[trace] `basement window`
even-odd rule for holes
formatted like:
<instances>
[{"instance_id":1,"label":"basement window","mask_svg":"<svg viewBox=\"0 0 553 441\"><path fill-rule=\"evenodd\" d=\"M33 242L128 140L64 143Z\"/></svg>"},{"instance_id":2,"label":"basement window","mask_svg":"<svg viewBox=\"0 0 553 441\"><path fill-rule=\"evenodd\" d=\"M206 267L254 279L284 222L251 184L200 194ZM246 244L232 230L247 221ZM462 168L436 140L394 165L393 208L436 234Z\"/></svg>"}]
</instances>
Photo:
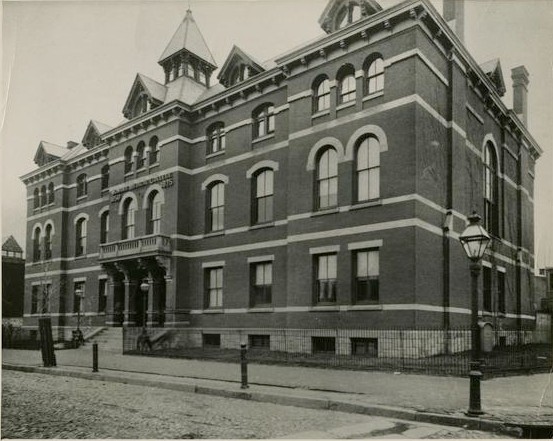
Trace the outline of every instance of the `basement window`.
<instances>
[{"instance_id":1,"label":"basement window","mask_svg":"<svg viewBox=\"0 0 553 441\"><path fill-rule=\"evenodd\" d=\"M312 354L335 354L335 337L312 337Z\"/></svg>"}]
</instances>

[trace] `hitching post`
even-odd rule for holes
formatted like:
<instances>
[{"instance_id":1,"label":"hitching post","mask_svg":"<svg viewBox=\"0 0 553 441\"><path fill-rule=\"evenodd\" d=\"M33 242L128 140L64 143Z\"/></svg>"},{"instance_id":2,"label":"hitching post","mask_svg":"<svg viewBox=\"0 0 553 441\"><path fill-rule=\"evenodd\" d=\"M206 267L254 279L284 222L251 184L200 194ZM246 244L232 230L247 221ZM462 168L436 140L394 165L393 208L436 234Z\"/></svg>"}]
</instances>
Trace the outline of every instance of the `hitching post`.
<instances>
[{"instance_id":1,"label":"hitching post","mask_svg":"<svg viewBox=\"0 0 553 441\"><path fill-rule=\"evenodd\" d=\"M93 366L92 371L94 372L98 372L98 345L99 344L95 343L93 345Z\"/></svg>"},{"instance_id":2,"label":"hitching post","mask_svg":"<svg viewBox=\"0 0 553 441\"><path fill-rule=\"evenodd\" d=\"M241 349L240 353L241 357L241 387L242 389L246 389L249 387L248 384L247 359L247 346L246 342L241 344Z\"/></svg>"}]
</instances>

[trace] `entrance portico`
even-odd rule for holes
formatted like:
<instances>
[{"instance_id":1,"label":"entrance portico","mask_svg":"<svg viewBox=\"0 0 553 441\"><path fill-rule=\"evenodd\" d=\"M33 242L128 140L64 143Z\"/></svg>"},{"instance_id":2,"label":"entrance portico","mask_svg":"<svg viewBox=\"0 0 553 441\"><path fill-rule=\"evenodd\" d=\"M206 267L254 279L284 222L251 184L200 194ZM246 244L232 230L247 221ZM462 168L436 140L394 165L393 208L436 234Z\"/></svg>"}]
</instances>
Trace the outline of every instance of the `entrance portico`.
<instances>
[{"instance_id":1,"label":"entrance portico","mask_svg":"<svg viewBox=\"0 0 553 441\"><path fill-rule=\"evenodd\" d=\"M152 235L139 238L119 241L101 245L99 260L109 277L106 313L106 326L152 326L159 327L164 325L166 312L173 308L167 304L167 287L172 284L171 263L171 242L169 237L158 235Z\"/></svg>"}]
</instances>

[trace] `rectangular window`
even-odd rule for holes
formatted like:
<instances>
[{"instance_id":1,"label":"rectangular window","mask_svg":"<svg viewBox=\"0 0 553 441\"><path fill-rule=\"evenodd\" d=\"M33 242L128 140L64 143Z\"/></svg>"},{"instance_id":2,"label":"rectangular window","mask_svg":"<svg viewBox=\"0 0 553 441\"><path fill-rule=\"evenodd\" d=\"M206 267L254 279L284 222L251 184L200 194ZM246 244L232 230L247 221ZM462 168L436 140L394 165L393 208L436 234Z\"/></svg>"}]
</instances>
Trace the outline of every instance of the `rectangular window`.
<instances>
[{"instance_id":1,"label":"rectangular window","mask_svg":"<svg viewBox=\"0 0 553 441\"><path fill-rule=\"evenodd\" d=\"M37 285L33 285L32 287L31 300L31 314L36 314L38 311L38 292L39 286Z\"/></svg>"},{"instance_id":2,"label":"rectangular window","mask_svg":"<svg viewBox=\"0 0 553 441\"><path fill-rule=\"evenodd\" d=\"M99 279L98 305L98 312L101 313L105 313L106 311L107 295L107 279Z\"/></svg>"},{"instance_id":3,"label":"rectangular window","mask_svg":"<svg viewBox=\"0 0 553 441\"><path fill-rule=\"evenodd\" d=\"M379 301L379 252L376 248L372 250L364 250L356 251L354 255L354 287L355 303L370 303Z\"/></svg>"},{"instance_id":4,"label":"rectangular window","mask_svg":"<svg viewBox=\"0 0 553 441\"><path fill-rule=\"evenodd\" d=\"M272 262L263 262L259 263L251 264L251 292L252 296L251 301L252 306L270 305L272 302Z\"/></svg>"},{"instance_id":5,"label":"rectangular window","mask_svg":"<svg viewBox=\"0 0 553 441\"><path fill-rule=\"evenodd\" d=\"M202 343L204 348L220 348L220 334L203 334L202 337Z\"/></svg>"},{"instance_id":6,"label":"rectangular window","mask_svg":"<svg viewBox=\"0 0 553 441\"><path fill-rule=\"evenodd\" d=\"M249 342L249 348L252 350L270 350L270 336L268 335L250 335L248 336Z\"/></svg>"},{"instance_id":7,"label":"rectangular window","mask_svg":"<svg viewBox=\"0 0 553 441\"><path fill-rule=\"evenodd\" d=\"M222 266L217 268L210 268L206 270L206 308L222 308L223 304L223 270Z\"/></svg>"},{"instance_id":8,"label":"rectangular window","mask_svg":"<svg viewBox=\"0 0 553 441\"><path fill-rule=\"evenodd\" d=\"M378 338L351 338L351 349L352 355L364 356L373 357L378 357Z\"/></svg>"},{"instance_id":9,"label":"rectangular window","mask_svg":"<svg viewBox=\"0 0 553 441\"><path fill-rule=\"evenodd\" d=\"M335 337L312 337L312 353L315 354L320 353L331 354L335 354Z\"/></svg>"},{"instance_id":10,"label":"rectangular window","mask_svg":"<svg viewBox=\"0 0 553 441\"><path fill-rule=\"evenodd\" d=\"M490 268L484 266L483 271L483 311L490 312L492 311L492 273Z\"/></svg>"},{"instance_id":11,"label":"rectangular window","mask_svg":"<svg viewBox=\"0 0 553 441\"><path fill-rule=\"evenodd\" d=\"M41 299L40 312L43 314L48 314L50 311L50 306L51 288L51 284L45 284L41 286Z\"/></svg>"},{"instance_id":12,"label":"rectangular window","mask_svg":"<svg viewBox=\"0 0 553 441\"><path fill-rule=\"evenodd\" d=\"M337 254L325 254L321 255L315 256L315 273L316 275L315 288L316 303L336 303L337 281Z\"/></svg>"},{"instance_id":13,"label":"rectangular window","mask_svg":"<svg viewBox=\"0 0 553 441\"><path fill-rule=\"evenodd\" d=\"M85 286L85 282L74 282L74 290L73 309L73 313L77 313L79 312L82 314L85 310L84 306Z\"/></svg>"},{"instance_id":14,"label":"rectangular window","mask_svg":"<svg viewBox=\"0 0 553 441\"><path fill-rule=\"evenodd\" d=\"M502 313L506 313L506 295L505 276L505 272L497 272L497 276L498 308L498 312Z\"/></svg>"}]
</instances>

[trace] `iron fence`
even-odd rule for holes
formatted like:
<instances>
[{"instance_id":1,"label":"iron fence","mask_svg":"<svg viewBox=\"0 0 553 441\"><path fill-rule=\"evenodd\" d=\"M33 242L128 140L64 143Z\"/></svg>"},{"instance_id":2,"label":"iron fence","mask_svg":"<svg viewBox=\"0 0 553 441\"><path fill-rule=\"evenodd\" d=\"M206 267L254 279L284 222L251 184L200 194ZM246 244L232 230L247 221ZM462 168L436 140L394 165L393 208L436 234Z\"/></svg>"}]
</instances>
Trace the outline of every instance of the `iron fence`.
<instances>
[{"instance_id":1,"label":"iron fence","mask_svg":"<svg viewBox=\"0 0 553 441\"><path fill-rule=\"evenodd\" d=\"M176 358L204 359L231 362L240 362L240 343L247 343L249 361L255 363L280 364L349 369L394 371L442 375L465 376L469 370L471 342L470 329L451 329L447 331L439 329L288 329L266 328L244 329L189 329L149 328L145 331L139 328L124 328L124 353ZM482 334L482 360L483 372L487 377L552 369L552 347L549 333L532 330L498 330Z\"/></svg>"}]
</instances>

